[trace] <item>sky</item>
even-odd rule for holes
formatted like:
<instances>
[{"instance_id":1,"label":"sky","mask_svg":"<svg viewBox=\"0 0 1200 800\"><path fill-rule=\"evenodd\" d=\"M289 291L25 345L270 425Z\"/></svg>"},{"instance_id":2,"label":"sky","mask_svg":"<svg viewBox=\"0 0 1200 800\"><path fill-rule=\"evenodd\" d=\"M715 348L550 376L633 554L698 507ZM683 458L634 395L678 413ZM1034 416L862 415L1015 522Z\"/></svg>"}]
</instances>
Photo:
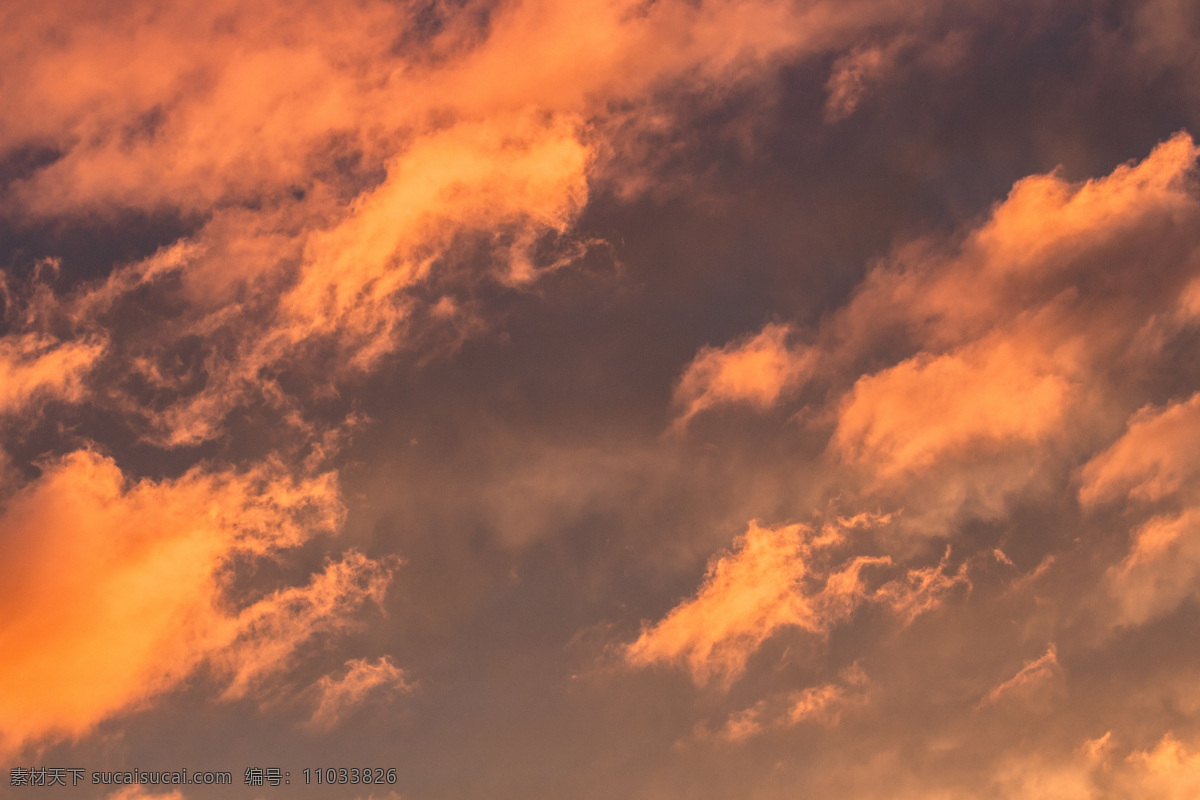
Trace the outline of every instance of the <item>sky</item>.
<instances>
[{"instance_id":1,"label":"sky","mask_svg":"<svg viewBox=\"0 0 1200 800\"><path fill-rule=\"evenodd\" d=\"M1186 0L269 0L47 0L0 7L0 797L142 800L615 800L1189 800L1200 795L1200 98L1200 5ZM150 783L181 770L230 772L231 786ZM36 769L82 771L78 787L20 785ZM280 786L247 784L248 770L280 770Z\"/></svg>"}]
</instances>

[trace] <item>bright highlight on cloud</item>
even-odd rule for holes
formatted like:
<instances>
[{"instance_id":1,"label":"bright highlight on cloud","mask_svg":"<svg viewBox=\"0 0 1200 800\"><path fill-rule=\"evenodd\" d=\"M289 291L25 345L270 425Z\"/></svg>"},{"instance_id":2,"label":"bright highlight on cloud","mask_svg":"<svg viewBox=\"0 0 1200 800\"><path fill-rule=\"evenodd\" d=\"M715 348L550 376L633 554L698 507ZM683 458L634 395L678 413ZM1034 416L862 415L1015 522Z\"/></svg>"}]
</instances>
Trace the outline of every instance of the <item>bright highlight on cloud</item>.
<instances>
[{"instance_id":1,"label":"bright highlight on cloud","mask_svg":"<svg viewBox=\"0 0 1200 800\"><path fill-rule=\"evenodd\" d=\"M1059 426L1069 401L1070 385L1050 367L1030 364L1027 353L1004 341L995 343L981 342L941 356L917 356L878 374L861 377L840 409L833 446L848 460L870 464L883 476L920 471L951 455L995 442L1037 442Z\"/></svg>"},{"instance_id":2,"label":"bright highlight on cloud","mask_svg":"<svg viewBox=\"0 0 1200 800\"><path fill-rule=\"evenodd\" d=\"M192 471L171 482L129 481L111 460L83 450L46 466L41 478L9 498L0 521L2 560L0 639L7 654L0 666L4 686L22 687L0 699L0 730L6 750L48 735L82 736L104 719L142 704L179 684L205 663L221 673L232 695L242 694L255 683L287 666L299 646L317 634L342 627L365 600L380 601L389 576L387 566L354 555L316 576L311 584L275 592L240 608L230 606L229 571L235 560L272 556L319 531L336 529L343 513L332 474L296 482L270 463L250 473Z\"/></svg>"},{"instance_id":3,"label":"bright highlight on cloud","mask_svg":"<svg viewBox=\"0 0 1200 800\"><path fill-rule=\"evenodd\" d=\"M39 398L77 401L82 394L81 377L102 352L99 344L61 343L46 340L30 335L0 342L0 386L0 413L15 413Z\"/></svg>"},{"instance_id":4,"label":"bright highlight on cloud","mask_svg":"<svg viewBox=\"0 0 1200 800\"><path fill-rule=\"evenodd\" d=\"M755 336L719 349L707 348L701 351L683 373L675 392L675 403L683 408L675 423L676 428L683 428L691 418L708 408L726 404L743 404L762 409L771 408L790 389L806 377L808 359L805 353L789 349L787 341L789 331L785 326L770 324Z\"/></svg>"},{"instance_id":5,"label":"bright highlight on cloud","mask_svg":"<svg viewBox=\"0 0 1200 800\"><path fill-rule=\"evenodd\" d=\"M857 520L839 519L816 532L802 524L769 529L752 522L746 533L735 540L733 552L711 561L703 583L694 598L683 601L658 622L644 628L637 640L626 646L625 657L630 666L640 667L658 663L685 665L697 686L715 680L726 687L742 675L751 656L775 633L791 628L824 637L865 602L876 602L899 616L904 625L939 605L950 590L960 585L969 586L965 563L956 574L947 574L948 552L938 565L908 569L899 577L870 586L863 571L892 566L891 556L851 555L837 550L851 536ZM867 522L885 525L889 520L884 518Z\"/></svg>"},{"instance_id":6,"label":"bright highlight on cloud","mask_svg":"<svg viewBox=\"0 0 1200 800\"><path fill-rule=\"evenodd\" d=\"M803 595L799 583L810 572L805 560L813 548L804 535L809 532L797 525L774 530L752 526L736 545L736 552L714 561L697 596L674 609L660 622L644 631L628 650L627 658L633 665L679 660L687 665L697 683L703 684L714 678L730 681L741 673L750 654L780 627L794 626L821 633L832 621L825 597ZM837 608L836 596L831 598L833 610Z\"/></svg>"}]
</instances>

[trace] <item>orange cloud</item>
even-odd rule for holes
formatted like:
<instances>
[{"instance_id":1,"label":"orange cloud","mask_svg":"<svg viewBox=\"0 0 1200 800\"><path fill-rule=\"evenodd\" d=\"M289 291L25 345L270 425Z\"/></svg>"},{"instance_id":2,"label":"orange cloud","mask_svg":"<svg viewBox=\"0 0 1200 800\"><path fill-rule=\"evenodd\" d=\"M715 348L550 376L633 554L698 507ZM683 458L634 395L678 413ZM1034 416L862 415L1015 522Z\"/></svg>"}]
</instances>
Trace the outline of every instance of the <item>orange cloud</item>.
<instances>
[{"instance_id":1,"label":"orange cloud","mask_svg":"<svg viewBox=\"0 0 1200 800\"><path fill-rule=\"evenodd\" d=\"M733 551L713 561L696 596L673 609L662 621L643 630L639 638L626 648L626 659L636 667L662 662L683 662L699 685L715 678L728 684L742 672L750 655L771 635L784 626L795 626L819 633L829 624L812 598L800 592L799 582L810 572L806 560L811 548L808 529L796 524L771 530L752 523L747 532L736 540Z\"/></svg>"},{"instance_id":2,"label":"orange cloud","mask_svg":"<svg viewBox=\"0 0 1200 800\"><path fill-rule=\"evenodd\" d=\"M1085 507L1124 497L1139 504L1182 498L1184 509L1155 514L1133 530L1131 551L1121 562L1108 570L1106 586L1118 605L1114 621L1118 625L1141 624L1170 612L1200 588L1200 507L1196 506L1195 492L1200 471L1200 394L1160 408L1144 407L1132 416L1123 435L1111 446L1088 461L1079 472L1081 485L1078 498Z\"/></svg>"},{"instance_id":3,"label":"orange cloud","mask_svg":"<svg viewBox=\"0 0 1200 800\"><path fill-rule=\"evenodd\" d=\"M355 342L356 359L364 364L394 346L395 329L404 319L399 293L426 276L435 257L446 250L455 234L472 229L496 232L509 227L527 231L524 239L530 246L540 231L563 233L586 201L588 150L579 140L582 123L574 118L541 119L528 113L490 119L482 123L463 123L418 139L390 165L388 178L376 189L357 198L348 217L330 230L314 234L307 242L300 281L283 299L288 337L294 341L319 332ZM528 257L515 252L503 277L521 283L536 277Z\"/></svg>"},{"instance_id":4,"label":"orange cloud","mask_svg":"<svg viewBox=\"0 0 1200 800\"><path fill-rule=\"evenodd\" d=\"M783 57L838 48L862 27L901 13L888 2L781 5L770 1L662 2L502 3L488 7L485 26L475 15L437 9L433 28L415 6L372 0L352 5L315 0L297 8L223 0L214 4L172 3L148 15L125 5L59 0L8 12L0 38L0 88L9 101L0 112L0 153L29 147L48 154L46 161L11 183L1 202L12 216L26 220L134 209L180 213L208 219L195 235L79 298L62 298L76 324L96 329L97 309L118 313L140 289L182 285L170 300L183 306L176 319L152 331L127 332L108 367L127 369L96 392L147 426L146 439L167 446L193 445L219 434L228 412L260 399L296 419L291 397L269 378L283 365L325 356L330 364L313 366L321 381L334 382L414 339L412 325L478 328L452 301L423 299L413 290L434 276L522 285L587 249L569 235L595 181L624 182L640 165L597 156L626 150L617 141L672 115L654 102L666 85L723 87L754 79ZM756 386L726 370L700 402L772 402L770 382L790 383L792 366L764 363ZM204 366L183 377L171 375L172 348L196 338L205 346ZM470 237L477 237L487 254L466 259ZM153 404L128 384L153 389Z\"/></svg>"},{"instance_id":5,"label":"orange cloud","mask_svg":"<svg viewBox=\"0 0 1200 800\"><path fill-rule=\"evenodd\" d=\"M39 398L52 398L70 402L77 401L83 394L83 377L103 351L103 345L98 342L61 342L42 336L28 334L21 336L0 338L0 414L14 413Z\"/></svg>"},{"instance_id":6,"label":"orange cloud","mask_svg":"<svg viewBox=\"0 0 1200 800\"><path fill-rule=\"evenodd\" d=\"M902 577L884 584L872 596L872 600L883 604L902 619L908 625L919 616L937 608L951 592L960 587L972 588L968 574L968 563L964 561L954 573L948 570L951 551L948 546L938 565L910 569Z\"/></svg>"},{"instance_id":7,"label":"orange cloud","mask_svg":"<svg viewBox=\"0 0 1200 800\"><path fill-rule=\"evenodd\" d=\"M388 689L403 692L412 688L404 681L403 672L394 665L389 657L384 656L373 663L364 658L347 661L345 673L341 677L323 676L316 685L320 698L309 724L318 730L328 730L336 727L346 714L363 703L369 695Z\"/></svg>"},{"instance_id":8,"label":"orange cloud","mask_svg":"<svg viewBox=\"0 0 1200 800\"><path fill-rule=\"evenodd\" d=\"M927 468L951 456L992 443L1022 442L1035 444L1058 429L1071 397L1070 384L1036 353L1003 338L996 341L981 341L947 355L915 357L885 371L860 378L841 405L832 447L849 460L868 464L883 478Z\"/></svg>"},{"instance_id":9,"label":"orange cloud","mask_svg":"<svg viewBox=\"0 0 1200 800\"><path fill-rule=\"evenodd\" d=\"M787 343L790 330L785 326L770 323L757 334L731 343L722 348L706 348L701 350L685 370L675 389L674 401L682 410L673 423L676 429L682 429L692 417L704 410L724 404L743 404L763 409L769 408L778 402L786 391L805 379L810 366L810 358L804 351L790 348Z\"/></svg>"},{"instance_id":10,"label":"orange cloud","mask_svg":"<svg viewBox=\"0 0 1200 800\"><path fill-rule=\"evenodd\" d=\"M305 586L282 589L241 610L236 619L236 639L222 651L210 656L208 660L228 675L229 684L223 695L227 698L241 698L262 684L264 679L289 666L302 645L317 635L342 632L358 626L350 614L366 602L381 604L391 577L391 565L382 561L374 561L355 551L349 551L341 561L330 563Z\"/></svg>"},{"instance_id":11,"label":"orange cloud","mask_svg":"<svg viewBox=\"0 0 1200 800\"><path fill-rule=\"evenodd\" d=\"M838 681L813 686L800 690L770 696L745 709L732 713L717 733L717 737L727 742L741 742L769 731L805 723L834 727L840 723L842 712L868 704L869 680L860 667L853 665L840 673ZM704 739L712 735L706 727L698 730L698 737Z\"/></svg>"},{"instance_id":12,"label":"orange cloud","mask_svg":"<svg viewBox=\"0 0 1200 800\"><path fill-rule=\"evenodd\" d=\"M901 618L903 625L938 606L953 588L970 585L965 562L955 574L948 573L949 549L937 566L910 569L871 591L862 573L867 567L890 567L893 562L889 556L843 556L837 559L831 554L855 525L825 525L819 536L802 524L765 529L752 521L746 533L736 539L732 551L711 561L704 580L694 597L680 603L656 624L644 626L639 638L625 648L624 657L631 666L642 667L658 663L683 665L698 686L714 680L727 687L743 673L750 657L769 638L782 629L796 628L821 636L850 617L863 602L878 603Z\"/></svg>"},{"instance_id":13,"label":"orange cloud","mask_svg":"<svg viewBox=\"0 0 1200 800\"><path fill-rule=\"evenodd\" d=\"M868 683L867 675L856 665L842 671L841 682L808 688L792 694L790 707L787 716L787 721L793 724L810 721L833 727L839 723L843 709L863 704L868 700L864 690Z\"/></svg>"},{"instance_id":14,"label":"orange cloud","mask_svg":"<svg viewBox=\"0 0 1200 800\"><path fill-rule=\"evenodd\" d=\"M1126 779L1128 797L1152 797L1158 800L1187 800L1200 794L1200 754L1187 747L1171 734L1166 734L1152 751L1138 751L1128 758L1131 773Z\"/></svg>"},{"instance_id":15,"label":"orange cloud","mask_svg":"<svg viewBox=\"0 0 1200 800\"><path fill-rule=\"evenodd\" d=\"M780 4L768 2L658 3L647 6L632 1L586 0L572 4L533 2L490 4L486 27L471 13L439 13L436 32L411 6L375 1L352 6L319 0L297 7L232 2L171 4L151 15L120 5L60 1L8 12L3 41L6 106L0 149L35 142L66 151L61 158L24 181L17 197L26 212L49 214L57 209L107 205L167 206L201 209L273 194L321 175L319 160L358 154L373 168L407 147L409 135L434 132L449 120L484 119L535 109L551 114L602 113L609 101L647 94L666 83L716 84L736 81L780 57L835 47L865 26L909 13L886 2Z\"/></svg>"},{"instance_id":16,"label":"orange cloud","mask_svg":"<svg viewBox=\"0 0 1200 800\"><path fill-rule=\"evenodd\" d=\"M1021 800L1025 798L1053 798L1057 800L1139 800L1144 797L1159 800L1182 800L1193 797L1200 788L1200 757L1171 733L1165 734L1152 749L1135 750L1122 758L1116 758L1117 745L1111 732L1085 742L1072 753L1059 757L1026 751L1008 754L993 768L989 776L978 776L971 785L942 790L927 785L917 792L884 791L877 797L997 798L1001 800Z\"/></svg>"},{"instance_id":17,"label":"orange cloud","mask_svg":"<svg viewBox=\"0 0 1200 800\"><path fill-rule=\"evenodd\" d=\"M1062 670L1058 660L1055 646L1051 644L1044 655L1035 660L1026 662L1025 666L1011 678L994 687L979 703L979 708L995 705L999 702L1017 698L1027 698L1044 689L1053 682L1062 678Z\"/></svg>"},{"instance_id":18,"label":"orange cloud","mask_svg":"<svg viewBox=\"0 0 1200 800\"><path fill-rule=\"evenodd\" d=\"M1185 401L1174 403L1160 409L1144 408L1132 417L1125 434L1106 450L1090 460L1081 470L1082 485L1079 492L1080 501L1086 505L1092 505L1112 498L1118 494L1126 494L1133 499L1145 501L1159 500L1178 491L1186 482L1200 473L1200 393Z\"/></svg>"},{"instance_id":19,"label":"orange cloud","mask_svg":"<svg viewBox=\"0 0 1200 800\"><path fill-rule=\"evenodd\" d=\"M832 423L827 451L834 463L848 466L829 480L905 511L905 529L928 535L946 535L948 524L962 514L999 519L1011 497L1036 485L1047 468L1093 456L1112 420L1130 414L1152 370L1170 367L1162 362L1172 347L1186 346L1189 305L1200 254L1200 207L1193 176L1200 147L1184 132L1160 144L1141 162L1122 165L1105 177L1073 184L1056 172L1020 180L984 222L947 243L927 239L902 244L872 267L848 303L807 334L773 322L752 337L701 351L686 370L676 393L678 429L694 414L719 403L738 402L763 410L800 396L827 398L803 417L816 427ZM1119 488L1159 497L1190 475L1193 401L1174 404L1160 416L1148 411L1131 423L1129 437L1083 469L1081 498L1086 504ZM743 378L732 368L755 360L764 365ZM785 335L812 343L789 347Z\"/></svg>"},{"instance_id":20,"label":"orange cloud","mask_svg":"<svg viewBox=\"0 0 1200 800\"><path fill-rule=\"evenodd\" d=\"M286 666L302 643L318 632L345 627L346 617L366 599L379 599L387 580L386 567L354 554L317 576L309 586L281 590L239 610L230 594L225 571L234 559L256 557L296 545L316 532L335 530L343 515L332 475L294 480L269 463L247 472L213 472L195 468L178 479L130 484L111 460L81 450L46 466L41 477L9 498L0 517L0 684L24 688L0 695L0 746L7 750L42 737L79 736L107 717L132 709L176 685L206 660L226 676L235 695L262 677Z\"/></svg>"},{"instance_id":21,"label":"orange cloud","mask_svg":"<svg viewBox=\"0 0 1200 800\"><path fill-rule=\"evenodd\" d=\"M836 122L851 116L866 93L895 69L896 60L901 50L912 44L912 40L902 37L882 46L859 47L838 59L832 67L826 86L828 95L824 111L826 122Z\"/></svg>"},{"instance_id":22,"label":"orange cloud","mask_svg":"<svg viewBox=\"0 0 1200 800\"><path fill-rule=\"evenodd\" d=\"M1142 229L1163 214L1173 215L1196 206L1188 177L1200 151L1190 136L1181 132L1157 147L1141 163L1118 166L1109 176L1073 186L1056 175L1033 176L1017 182L1006 201L997 207L988 223L973 235L968 249L986 257L987 271L995 275L1017 275L1035 268L1044 274L1058 270L1079 268L1072 256L1095 247L1094 236L1112 240L1132 230Z\"/></svg>"},{"instance_id":23,"label":"orange cloud","mask_svg":"<svg viewBox=\"0 0 1200 800\"><path fill-rule=\"evenodd\" d=\"M1200 588L1200 508L1192 507L1180 513L1153 517L1134 531L1132 550L1121 563L1110 568L1107 575L1108 586L1118 605L1116 624L1140 624L1170 612Z\"/></svg>"}]
</instances>

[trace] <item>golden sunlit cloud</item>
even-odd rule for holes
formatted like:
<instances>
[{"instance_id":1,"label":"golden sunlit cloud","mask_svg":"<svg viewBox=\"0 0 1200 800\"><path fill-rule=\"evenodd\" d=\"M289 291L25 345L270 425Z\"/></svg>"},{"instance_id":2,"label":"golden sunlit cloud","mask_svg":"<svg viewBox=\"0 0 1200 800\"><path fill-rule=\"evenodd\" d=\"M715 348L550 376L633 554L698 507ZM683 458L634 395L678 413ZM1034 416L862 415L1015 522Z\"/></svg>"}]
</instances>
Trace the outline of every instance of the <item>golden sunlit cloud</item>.
<instances>
[{"instance_id":1,"label":"golden sunlit cloud","mask_svg":"<svg viewBox=\"0 0 1200 800\"><path fill-rule=\"evenodd\" d=\"M1186 401L1174 403L1162 409L1143 408L1131 418L1126 433L1106 450L1093 458L1081 470L1082 485L1079 493L1080 501L1086 505L1093 505L1123 493L1139 501L1156 501L1176 492L1190 479L1200 475L1200 395L1194 395Z\"/></svg>"},{"instance_id":2,"label":"golden sunlit cloud","mask_svg":"<svg viewBox=\"0 0 1200 800\"><path fill-rule=\"evenodd\" d=\"M258 557L295 546L316 532L335 530L343 513L331 474L298 481L279 473L278 465L267 464L251 472L209 472L198 468L175 480L129 482L110 459L81 450L46 466L43 476L8 499L0 519L0 641L6 654L0 665L0 684L24 688L0 696L0 744L7 750L46 736L80 736L108 717L136 707L180 683L206 661L228 676L230 693L237 696L262 677L286 666L298 646L318 632L346 626L345 617L367 600L379 600L387 580L386 568L356 555L330 567L309 586L281 590L239 610L230 608L226 572L233 559Z\"/></svg>"},{"instance_id":3,"label":"golden sunlit cloud","mask_svg":"<svg viewBox=\"0 0 1200 800\"><path fill-rule=\"evenodd\" d=\"M293 771L348 758L395 767L400 785L330 787L330 798L529 797L1175 800L1200 795L1194 631L1200 587L1200 189L1197 146L1200 13L1188 0L1052 0L1014 5L917 0L305 0L301 2L49 0L0 8L0 754L96 762L264 758ZM186 800L129 786L107 800Z\"/></svg>"},{"instance_id":4,"label":"golden sunlit cloud","mask_svg":"<svg viewBox=\"0 0 1200 800\"><path fill-rule=\"evenodd\" d=\"M130 302L120 291L181 281L183 314L155 335L121 344L122 368L174 400L146 417L146 438L168 446L192 445L219 435L226 414L246 402L289 403L267 374L334 345L330 377L361 370L409 341L416 310L463 329L478 328L479 320L435 311L456 308L447 297L426 308L413 291L436 275L521 286L587 250L569 236L596 180L633 185L639 165L596 156L625 151L612 137L633 137L671 112L645 107L613 128L604 121L612 110L669 84L720 87L751 79L774 60L799 51L820 50L894 10L885 2L783 5L769 2L639 3L597 0L579 4L515 3L490 6L487 36L469 14L442 13L430 32L419 8L378 1L346 5L314 1L295 11L264 5L172 3L150 16L119 5L89 5L85 15L67 1L10 11L0 64L8 103L0 113L0 148L39 147L57 157L10 184L3 207L25 217L165 210L208 217L198 232L175 246L171 268L161 269L162 254L91 293L64 299L78 325L93 323L97 312ZM761 350L773 342L761 342L709 376L702 367L682 384L686 418L714 402L743 401L768 406L802 368ZM204 383L163 386L174 347L199 335L208 347ZM104 394L137 416L147 410L110 378ZM465 264L464 236L485 244L484 264ZM63 31L60 47L38 47L29 31ZM59 354L77 361L95 355L89 343ZM387 31L407 31L409 47L397 49Z\"/></svg>"},{"instance_id":5,"label":"golden sunlit cloud","mask_svg":"<svg viewBox=\"0 0 1200 800\"><path fill-rule=\"evenodd\" d=\"M843 712L848 709L865 704L868 700L867 691L869 687L868 677L855 665L843 670L838 683L831 683L805 689L792 695L787 715L787 721L792 724L811 722L827 726L834 726L839 723Z\"/></svg>"},{"instance_id":6,"label":"golden sunlit cloud","mask_svg":"<svg viewBox=\"0 0 1200 800\"><path fill-rule=\"evenodd\" d=\"M741 673L750 655L779 628L793 625L816 633L825 630L832 620L825 618L820 597L804 596L798 584L809 572L808 557L812 549L810 530L798 525L769 529L753 524L735 543L734 551L711 562L704 582L694 598L680 604L658 623L645 629L637 640L628 647L626 657L631 665L643 666L659 662L683 662L699 685L714 679L729 683Z\"/></svg>"},{"instance_id":7,"label":"golden sunlit cloud","mask_svg":"<svg viewBox=\"0 0 1200 800\"><path fill-rule=\"evenodd\" d=\"M753 521L745 534L736 538L731 552L713 559L695 596L680 603L655 625L645 625L638 639L625 648L625 659L631 666L643 667L658 663L686 666L697 686L714 680L726 688L743 673L751 656L776 632L793 627L821 637L849 618L863 602L877 603L898 616L905 625L938 606L955 587L969 586L966 562L954 574L948 573L949 550L937 565L906 570L902 576L869 588L864 580L864 568L892 566L890 556L844 556L831 559L828 551L842 544L858 520L852 519L825 526L817 533L801 524L766 529ZM885 516L867 524L883 524L889 520Z\"/></svg>"},{"instance_id":8,"label":"golden sunlit cloud","mask_svg":"<svg viewBox=\"0 0 1200 800\"><path fill-rule=\"evenodd\" d=\"M419 299L414 289L436 274L521 287L584 252L569 236L596 179L631 185L639 165L596 155L628 152L609 138L642 113L648 126L665 112L638 104L670 84L716 87L754 80L765 66L797 52L823 50L889 12L887 3L784 5L772 2L507 4L490 7L486 29L469 14L443 14L434 25L405 3L312 3L294 9L268 5L173 3L148 10L67 0L6 10L0 34L0 150L35 153L34 165L7 182L0 206L22 224L86 216L112 222L133 211L197 220L192 232L144 260L117 265L102 279L39 290L16 305L15 326L0 339L0 413L20 411L41 398L94 405L134 426L143 442L165 448L192 447L224 435L228 416L241 406L265 403L298 438L324 442L330 426L313 422L277 373L295 367L314 377L305 392L333 394L337 382L403 345L415 309L446 324L472 327L452 298ZM263 556L341 526L333 476L297 479L288 467L196 468L179 478L130 484L113 460L78 450L53 462L5 506L0 524L6 554L3 637L34 642L0 664L7 680L27 680L36 690L1 701L0 723L8 746L50 735L80 736L105 718L148 702L205 663L227 676L226 697L243 696L315 634L337 630L351 609L382 596L388 568L354 554L314 576L308 586L282 589L237 612L227 608L223 572L233 558ZM682 385L690 415L717 401L770 405L802 372L783 348L783 328L762 335L705 376L702 364ZM379 676L362 666L328 691L345 700ZM140 327L146 306L172 306L174 313ZM632 102L620 125L606 127L607 109ZM482 258L466 259L471 237L480 238ZM105 679L90 689L79 671Z\"/></svg>"},{"instance_id":9,"label":"golden sunlit cloud","mask_svg":"<svg viewBox=\"0 0 1200 800\"><path fill-rule=\"evenodd\" d=\"M1030 484L1053 453L1076 458L1089 426L1111 425L1113 414L1131 414L1128 391L1108 365L1127 362L1130 379L1190 330L1180 317L1200 251L1200 205L1191 176L1200 148L1182 132L1160 145L1141 163L1121 165L1106 177L1074 184L1053 173L1022 179L983 223L949 246L925 239L902 245L869 272L848 303L827 317L814 333L770 323L755 336L701 352L688 368L675 397L684 410L676 425L721 402L740 402L765 410L807 385L825 386L830 400L804 419L835 420L828 446L829 455L861 472L871 489L905 512L909 529L939 536L969 501L977 514L1001 516L1006 496ZM1155 480L1171 482L1175 473L1189 468L1192 400L1159 413L1144 410L1131 424L1127 439L1084 469L1081 499L1091 504L1133 469L1165 471ZM1154 288L1132 296L1148 263L1128 256L1153 247ZM902 357L880 368L872 352L902 352ZM1149 439L1177 437L1178 445L1149 448ZM1165 491L1164 486L1148 484L1138 491Z\"/></svg>"},{"instance_id":10,"label":"golden sunlit cloud","mask_svg":"<svg viewBox=\"0 0 1200 800\"><path fill-rule=\"evenodd\" d=\"M786 391L805 379L810 359L804 352L789 349L787 342L789 331L786 326L769 324L756 335L720 348L707 348L701 351L683 373L675 390L675 403L683 409L673 424L676 429L683 429L692 417L708 408L724 404L744 404L763 410L774 406Z\"/></svg>"},{"instance_id":11,"label":"golden sunlit cloud","mask_svg":"<svg viewBox=\"0 0 1200 800\"><path fill-rule=\"evenodd\" d=\"M83 395L82 376L99 356L103 348L99 343L63 343L30 334L21 337L0 339L0 414L16 412L40 397L57 399L69 402L77 401Z\"/></svg>"},{"instance_id":12,"label":"golden sunlit cloud","mask_svg":"<svg viewBox=\"0 0 1200 800\"><path fill-rule=\"evenodd\" d=\"M1200 590L1200 508L1193 507L1181 513L1153 517L1134 531L1132 550L1121 563L1110 568L1107 576L1109 587L1118 603L1119 613L1114 621L1118 624L1141 624L1174 610L1180 603Z\"/></svg>"},{"instance_id":13,"label":"golden sunlit cloud","mask_svg":"<svg viewBox=\"0 0 1200 800\"><path fill-rule=\"evenodd\" d=\"M1153 750L1133 753L1128 759L1130 771L1134 774L1126 780L1128 784L1127 797L1152 797L1164 800L1183 800L1196 796L1200 789L1200 752L1186 746L1171 734L1166 734Z\"/></svg>"},{"instance_id":14,"label":"golden sunlit cloud","mask_svg":"<svg viewBox=\"0 0 1200 800\"><path fill-rule=\"evenodd\" d=\"M832 446L849 460L865 463L884 478L922 470L960 452L1013 441L1035 443L1057 429L1070 399L1070 385L1049 365L1037 363L1026 350L1003 340L996 342L979 342L942 356L918 356L885 371L859 379L841 407ZM940 409L937 415L930 414L930 409Z\"/></svg>"}]
</instances>

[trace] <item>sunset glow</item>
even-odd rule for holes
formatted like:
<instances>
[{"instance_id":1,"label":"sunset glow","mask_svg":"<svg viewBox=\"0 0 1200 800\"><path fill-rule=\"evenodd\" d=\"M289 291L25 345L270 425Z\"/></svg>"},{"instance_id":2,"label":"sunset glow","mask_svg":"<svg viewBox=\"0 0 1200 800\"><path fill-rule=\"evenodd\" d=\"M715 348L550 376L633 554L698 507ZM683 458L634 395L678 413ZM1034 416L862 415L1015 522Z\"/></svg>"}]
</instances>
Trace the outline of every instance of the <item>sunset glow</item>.
<instances>
[{"instance_id":1,"label":"sunset glow","mask_svg":"<svg viewBox=\"0 0 1200 800\"><path fill-rule=\"evenodd\" d=\"M931 0L306 0L302 2L45 0L0 9L0 796L158 800L316 798L339 800L1194 800L1200 793L1200 5L1186 0L951 2Z\"/></svg>"}]
</instances>

